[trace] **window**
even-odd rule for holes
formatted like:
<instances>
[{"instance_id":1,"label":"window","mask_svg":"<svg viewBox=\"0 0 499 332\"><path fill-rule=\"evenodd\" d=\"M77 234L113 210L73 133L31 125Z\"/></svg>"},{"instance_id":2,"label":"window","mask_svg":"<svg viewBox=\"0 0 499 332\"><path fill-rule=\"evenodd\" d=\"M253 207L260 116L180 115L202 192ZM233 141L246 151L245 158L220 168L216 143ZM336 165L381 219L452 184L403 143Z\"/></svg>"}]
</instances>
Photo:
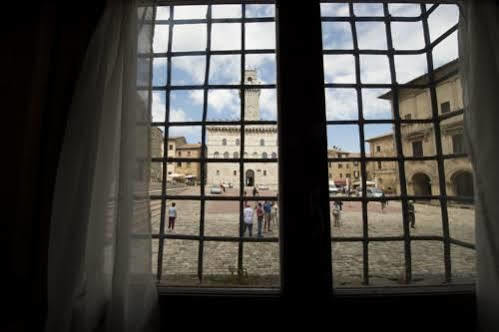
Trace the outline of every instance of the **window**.
<instances>
[{"instance_id":1,"label":"window","mask_svg":"<svg viewBox=\"0 0 499 332\"><path fill-rule=\"evenodd\" d=\"M178 151L177 154L177 156L181 157L181 151Z\"/></svg>"},{"instance_id":2,"label":"window","mask_svg":"<svg viewBox=\"0 0 499 332\"><path fill-rule=\"evenodd\" d=\"M341 168L343 168L343 164L339 163L338 166L339 170Z\"/></svg>"},{"instance_id":3,"label":"window","mask_svg":"<svg viewBox=\"0 0 499 332\"><path fill-rule=\"evenodd\" d=\"M441 104L441 112L442 114L449 113L451 110L450 106L450 102L445 102Z\"/></svg>"},{"instance_id":4,"label":"window","mask_svg":"<svg viewBox=\"0 0 499 332\"><path fill-rule=\"evenodd\" d=\"M346 168L349 169L350 167L349 166L351 165L347 164L346 163Z\"/></svg>"},{"instance_id":5,"label":"window","mask_svg":"<svg viewBox=\"0 0 499 332\"><path fill-rule=\"evenodd\" d=\"M272 152L272 159L276 159L277 157L277 153L276 152Z\"/></svg>"},{"instance_id":6,"label":"window","mask_svg":"<svg viewBox=\"0 0 499 332\"><path fill-rule=\"evenodd\" d=\"M187 151L187 156L191 156L191 151Z\"/></svg>"},{"instance_id":7,"label":"window","mask_svg":"<svg viewBox=\"0 0 499 332\"><path fill-rule=\"evenodd\" d=\"M376 146L376 151L379 152L381 151L381 146Z\"/></svg>"},{"instance_id":8,"label":"window","mask_svg":"<svg viewBox=\"0 0 499 332\"><path fill-rule=\"evenodd\" d=\"M413 143L412 141L412 145L413 155L415 157L422 157L423 155L423 145L422 141L414 141Z\"/></svg>"},{"instance_id":9,"label":"window","mask_svg":"<svg viewBox=\"0 0 499 332\"><path fill-rule=\"evenodd\" d=\"M191 165L191 162L187 162L186 165L188 167L192 166Z\"/></svg>"},{"instance_id":10,"label":"window","mask_svg":"<svg viewBox=\"0 0 499 332\"><path fill-rule=\"evenodd\" d=\"M378 161L377 164L379 170L383 169L382 168L382 162L380 161Z\"/></svg>"},{"instance_id":11,"label":"window","mask_svg":"<svg viewBox=\"0 0 499 332\"><path fill-rule=\"evenodd\" d=\"M411 120L412 119L412 115L409 113L410 114L406 114L404 117L405 120Z\"/></svg>"},{"instance_id":12,"label":"window","mask_svg":"<svg viewBox=\"0 0 499 332\"><path fill-rule=\"evenodd\" d=\"M270 145L277 150L277 97L274 5L268 2L260 4L223 4L189 5L182 2L157 7L153 51L151 58L153 88L152 117L163 111L161 120L153 119L153 123L161 122L168 142L188 152L190 166L188 171L179 168L184 160L177 159L187 153L171 152L164 159L175 163L168 166L168 175L162 185L151 190L151 205L157 208L152 211L154 266L158 283L168 286L220 287L235 286L274 288L280 286L279 230L277 217L273 220L275 227L261 238L256 237L256 226L251 238L248 230L243 229L244 206L247 202L253 207L258 199L252 195L252 188L262 188L266 200L277 203L278 173L277 160L269 160L270 151L264 153L259 146ZM172 234L163 231L160 225L164 225L171 202L176 202L182 221ZM266 256L263 261L252 258ZM153 158L158 164L160 158Z\"/></svg>"},{"instance_id":13,"label":"window","mask_svg":"<svg viewBox=\"0 0 499 332\"><path fill-rule=\"evenodd\" d=\"M400 114L401 110L398 104L395 102L393 108L390 107L387 112L384 113L383 106L379 106L383 103L383 100L378 100L382 93L389 93L386 91L392 91L389 89L394 89L393 94L399 88L401 89L400 94L402 94L403 89L409 89L409 87L401 87L401 85L410 81L395 81L395 77L392 77L394 72L397 74L397 78L402 79L404 74L399 75L399 73L409 72L406 68L403 68L404 62L399 59L405 59L406 56L422 55L424 62L424 66L416 65L412 66L415 68L426 68L426 66L430 66L429 71L431 74L433 69L427 62L426 54L418 54L422 52L426 52L426 50L435 49L439 46L440 40L435 44L430 45L431 41L427 40L427 36L423 38L423 46L413 50L413 48L405 49L398 43L403 42L403 40L394 40L393 36L397 34L396 30L405 23L419 21L420 29L423 32L423 28L428 31L429 19L425 16L416 16L413 18L404 20L400 19L397 19L397 14L393 14L387 3L377 4L381 9L382 14L374 19L365 13L361 15L354 15L357 9L362 7L355 3L348 3L346 6L346 12L342 13L348 17L339 17L337 20L335 16L322 14L328 18L323 20L323 25L326 26L330 23L345 23L346 30L350 36L358 35L354 38L351 38L351 47L344 49L344 54L342 54L342 48L336 48L334 44L324 48L324 66L326 82L320 82L326 90L339 90L342 93L355 96L353 103L345 103L341 99L339 105L334 105L343 107L347 104L347 111L335 113L333 106L331 112L328 112L337 117L327 117L324 126L328 126L335 125L339 127L350 125L356 128L357 132L339 131L337 132L340 137L344 137L346 141L354 142L356 145L353 146L348 144L343 145L342 142L335 142L333 139L333 144L342 148L335 149L336 151L341 150L348 152L346 153L331 153L327 156L325 155L321 157L323 170L321 172L328 169L324 163L327 159L329 166L332 163L337 162L337 159L346 159L341 162L353 162L359 171L354 171L353 175L357 181L351 181L347 180L343 181L338 181L339 183L344 182L341 186L347 186L356 182L366 184L363 181L375 182L377 180L375 174L376 176L376 164L380 169L381 160L377 159L366 154L369 148L365 146L368 145L365 141L369 138L383 133L375 133L371 135L369 133L366 129L366 125L371 124L382 124L394 131L400 133L401 129L400 122L395 121L394 119L398 119L398 115ZM439 235L441 240L435 240L437 236L433 233L428 235L425 233L408 234L406 229L404 228L406 224L400 225L401 223L397 226L401 233L393 234L382 234L374 232L370 230L369 233L363 233L361 232L350 237L346 236L338 240L337 236L334 232L331 238L333 247L333 254L336 259L335 262L341 262L341 254L349 250L356 253L352 256L358 257L362 257L360 263L354 268L359 268L352 273L352 275L358 275L358 285L364 283L367 285L376 283L374 276L379 275L379 271L383 270L383 266L375 266L379 263L377 259L380 252L384 245L387 249L386 252L394 253L392 252L403 253L394 258L390 256L389 260L394 259L394 265L398 263L397 268L400 268L398 278L401 274L404 281L406 276L408 276L407 280L409 283L421 277L417 274L422 272L417 269L423 250L419 250L418 254L417 246L421 244L426 246L426 242L430 242L433 241L432 244L439 244L444 241L449 244L450 239L448 234L444 234L443 232ZM252 259L248 259L248 254L252 248L256 248L260 244L258 239L250 239L253 241L247 241L246 238L240 236L238 229L235 234L231 234L232 237L223 239L226 245L217 249L219 234L202 234L196 233L193 235L183 237L183 234L175 234L174 236L167 234L160 234L157 238L157 242L162 249L157 253L162 252L161 254L158 254L158 276L162 278L164 272L172 268L166 263L162 268L163 260L166 256L166 260L168 260L168 254L172 255L171 247L175 245L176 241L184 241L187 243L194 243L194 249L191 251L197 253L192 257L195 257L191 266L195 266L192 273L196 282L203 282L203 278L210 275L211 271L214 271L210 262L215 260L210 259L217 256L221 252L225 253L229 252L228 256L232 254L231 259L232 263L217 267L220 274L229 275L231 273L227 268L231 268L234 274L237 275L238 267L246 267ZM243 193L245 189L249 192L248 188L260 185L258 167L262 169L261 163L267 165L267 162L263 160L251 160L247 162L246 160L241 160L237 162L241 166L239 169L239 173L232 168L232 175L236 177L238 173L240 178L234 179L235 187L232 189L234 193L228 193L232 196L223 197L223 200L210 198L208 189L204 191L205 195L201 195L195 200L205 205L205 208L201 209L201 211L213 211L215 204L218 203L233 200L234 205L237 205L235 209L239 209L239 203L243 203L245 200ZM401 183L391 184L392 188L398 187L398 192L394 192L393 205L390 201L390 207L400 204L398 220L399 222L406 219L406 214L400 212L403 207L407 204L408 200L413 194L410 188L408 192L405 190L414 184L418 179L413 178L409 179L398 179L397 176L403 173L404 168L408 163L417 161L421 164L421 160L416 160L409 158L411 143L407 141L403 141L401 142L397 141L396 151L402 151L401 144L407 144L407 148L409 149L409 153L400 156L396 155L393 159L385 158L383 160L383 164L388 166L391 162L394 166L394 171L387 170L387 178L383 178L376 183L381 183L386 184L388 176L392 176L397 179ZM234 138L231 133L226 132L222 133L230 140L234 139L236 146L241 146L239 153L244 154L245 158L249 155L256 159L261 151L255 151L256 146L260 143L260 147L265 145L264 139L249 140L247 132L251 129L251 126L256 126L254 121L247 125L245 123L246 120L251 121L255 120L248 120L242 113L239 117L235 116L236 120L232 123L227 120L227 124L235 127L239 126L239 129L242 134L237 137L242 137L240 142L238 138ZM260 52L267 52L267 48L258 49L258 53L257 51L246 52L248 45L242 45L248 43L243 43L239 44L239 50L236 46L237 52L232 52L233 47L229 50L219 51L214 51L206 40L204 40L205 42L200 49L196 50L194 54L181 54L184 57L202 55L205 60L210 61L216 59L216 56L236 55L240 58L243 58L257 55ZM348 198L348 203L359 203L357 213L358 220L356 218L357 225L360 225L359 230L364 226L370 225L376 218L367 218L366 216L371 213L371 208L376 202L370 201L371 197L364 197L352 196ZM215 90L223 90L227 83L216 83L217 84L225 84L223 85L218 85L212 89L210 85L215 83L211 83L208 79L214 67L210 62L210 66L205 75L205 81L192 85L195 89L196 92L201 92L201 95L208 94L208 104L210 104L209 98L212 94L208 93ZM359 39L359 34L366 33L362 31L369 31L371 30L366 28L362 23L377 23L375 34L382 30L383 35L381 35L383 43L377 43L376 45L362 44L366 42L370 41L362 36ZM160 56L170 57L168 60L172 62L172 66L168 66L165 70L170 76L174 72L175 58L181 58L181 55L175 53L175 50L168 50ZM200 17L202 18L196 18L196 23L207 25L215 13L216 12L210 10L215 6L209 6L210 11L207 12ZM218 21L213 21L211 28L213 28L214 37L217 31L215 25L218 24L233 24L235 21L240 23L246 19L242 15L241 18L230 18L230 23ZM265 238L269 245L272 245L273 250L278 249L280 239L274 234L269 238ZM224 176L227 174L230 175L231 168L223 168L225 167L224 163L220 163L220 159L218 162L213 162L219 169L216 170L216 174L220 175L222 168ZM346 73L341 72L337 75L338 77L333 77L328 78L335 70L334 65L331 67L335 63L349 63L342 66ZM210 226L210 219L212 223L213 221L208 214L207 217L200 215L199 225L203 225L199 229ZM421 183L435 186L435 183L439 181L446 181L446 177L437 175L437 176L427 183L422 181ZM244 24L247 25L245 33L251 33L250 25L260 22L260 18L253 18ZM364 104L368 98L366 95L372 94L380 104L374 105ZM313 120L313 117L302 117L302 126L305 128L310 125ZM424 89L435 89L435 77L429 77L428 80L429 84ZM177 90L188 89L185 87L178 88L173 82L170 86L166 86L165 91L170 94L170 89ZM412 143L413 153L413 157L423 156L422 142L420 141L420 148L419 146L420 153L416 153L416 149ZM428 125L438 125L439 123L437 118L433 117L430 119L424 119ZM327 60L339 55L344 56L349 59L345 61L329 61ZM272 83L267 84L261 89L262 93L266 89L275 89L274 81L270 81ZM447 266L442 265L443 258L441 262L431 264L438 265L443 269L445 268L446 278L450 271ZM233 88L243 94L249 91L245 91L246 88L239 84ZM450 250L445 246L445 255L442 254L446 262L450 260ZM271 171L267 172L267 170L263 169L262 176L270 177L278 173ZM319 166L317 158L312 158L312 160L306 161L313 166ZM213 124L204 123L204 121L200 121L199 124L203 129L209 129L207 128ZM258 84L258 80L251 76L246 80L252 84ZM266 125L277 125L277 122L271 123L264 119L257 119ZM333 179L333 173L324 174L324 181L326 178ZM201 177L199 182L210 184L208 176L205 180ZM438 197L436 200L446 205L446 198L442 198ZM172 36L175 41L175 29L171 29L169 33L171 38ZM433 103L428 103L430 108L436 107L439 104L433 100ZM287 154L281 154L285 156L290 156L292 151L288 148L284 150ZM455 240L450 247L458 247L462 249L457 243L462 243ZM199 169L203 170L206 165L209 169L210 165L209 166L210 159L207 164L201 164ZM266 21L269 18L261 18L261 22L268 23L273 20L273 18ZM174 17L174 11L176 7L174 6L169 7L172 17ZM237 221L233 224L237 228L240 214L233 219ZM175 199L175 196L167 192L167 199ZM415 5L422 11L426 11L426 6ZM247 68L239 68L242 70L237 70L240 74L239 76L244 75L244 70ZM305 74L297 68L295 68L298 72L297 76L307 75ZM337 265L336 267L333 262L334 273L339 273ZM448 220L444 220L444 216L441 223L448 226ZM273 140L271 139L267 141L267 145L273 145ZM222 145L227 145L227 139L223 138ZM410 88L415 90L424 88L415 86ZM271 50L268 55L274 56L275 51ZM435 15L436 10L432 9L432 14L428 14L430 18L434 13ZM324 38L324 46L328 42L328 38ZM230 149L228 150L235 156L237 153ZM175 20L170 20L168 23L174 25ZM442 162L442 160L434 160L435 164ZM350 173L346 173L344 177L348 178L350 177ZM395 278L386 278L386 280L400 280ZM274 196L269 199L276 201L278 199ZM218 156L218 151L213 154L216 159ZM343 173L339 173L339 178L343 179ZM304 185L298 183L302 181L296 181L299 186L303 187ZM355 72L356 68L360 68L360 72ZM217 119L217 121L226 121L226 119ZM199 135L200 139L205 139L203 135ZM437 144L440 144L439 137L437 137ZM246 271L251 274L251 267ZM166 80L174 82L171 77ZM187 24L190 22L178 22L183 24ZM447 206L442 205L442 209L446 209ZM347 73L350 68L353 72L351 73ZM336 174L334 175L335 182L337 182ZM370 62L375 55L375 61ZM233 166L233 165L227 162L227 166ZM367 262L369 263L363 264L362 259ZM402 135L395 135L398 137L405 137ZM202 145L206 144L206 141L202 141ZM413 175L406 172L406 176ZM370 237L374 237L374 240L370 241ZM389 248L395 248L396 246L397 250L392 250ZM358 16L363 16L362 19L358 19ZM208 148L208 154L209 156L211 151ZM411 61L406 61L409 65L411 64ZM294 131L295 136L299 131ZM437 168L438 173L442 168ZM188 195L189 199L191 199L192 195ZM288 136L293 133L287 132ZM321 168L317 167L318 173ZM196 285L199 285L199 283L192 282ZM376 71L371 68L375 68L378 67ZM202 105L206 107L211 107L208 105ZM272 153L272 157L274 160L274 153ZM327 30L325 27L324 30L327 34ZM311 176L302 175L308 178ZM218 198L219 196L214 195L212 196ZM340 81L335 81L339 77ZM341 80L347 80L351 80L346 82ZM374 82L369 80L379 80ZM363 141L358 137L363 137ZM414 247L417 249L410 251ZM369 260L367 260L367 255L369 255ZM417 119L413 120L416 124ZM203 70L201 74L200 76L203 76ZM375 91L373 90L384 90L382 91ZM217 142L220 144L220 138ZM284 177L285 179L289 179L289 177ZM392 100L391 97L386 99ZM203 51L207 48L207 52ZM399 51L403 49L403 53ZM287 55L283 54L283 58ZM248 65L248 61L246 61L246 65ZM265 80L266 84L269 80ZM346 96L344 100L348 100ZM289 167L293 167L293 165L289 165ZM315 171L315 167L311 168ZM161 204L165 204L166 200ZM431 240L423 240L431 238ZM197 280L198 276L201 280ZM432 98L435 98L434 93ZM244 110L245 111L249 110L249 108ZM418 235L423 234L423 237ZM416 237L413 240L412 236ZM426 251L431 253L431 250ZM412 271L411 268L411 261L412 263ZM247 115L251 113L244 113ZM166 126L171 125L167 123ZM350 89L348 92L345 90ZM276 262L274 259L273 264ZM390 13L393 16L389 16ZM241 32L242 35L245 32ZM394 50L392 52L392 46ZM377 49L374 52L373 49ZM351 59L351 65L349 64ZM290 96L289 94L284 96ZM385 145L383 145L383 146L385 150ZM366 226L365 229L369 229ZM406 262L407 259L410 262ZM327 96L327 91L326 92L326 98ZM328 141L328 146L330 146Z\"/></svg>"},{"instance_id":14,"label":"window","mask_svg":"<svg viewBox=\"0 0 499 332\"><path fill-rule=\"evenodd\" d=\"M171 143L169 146L169 150L173 150L173 146Z\"/></svg>"},{"instance_id":15,"label":"window","mask_svg":"<svg viewBox=\"0 0 499 332\"><path fill-rule=\"evenodd\" d=\"M457 134L452 136L452 140L453 152L455 154L460 154L465 153L463 138L463 134Z\"/></svg>"}]
</instances>

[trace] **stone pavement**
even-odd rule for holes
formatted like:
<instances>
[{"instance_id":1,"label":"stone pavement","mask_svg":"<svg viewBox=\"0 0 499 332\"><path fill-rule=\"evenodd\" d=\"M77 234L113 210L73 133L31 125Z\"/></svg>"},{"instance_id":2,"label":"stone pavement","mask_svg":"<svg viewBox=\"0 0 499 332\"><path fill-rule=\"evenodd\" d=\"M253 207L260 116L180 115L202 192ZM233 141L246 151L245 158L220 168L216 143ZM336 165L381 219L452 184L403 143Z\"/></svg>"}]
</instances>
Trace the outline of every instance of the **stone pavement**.
<instances>
[{"instance_id":1,"label":"stone pavement","mask_svg":"<svg viewBox=\"0 0 499 332\"><path fill-rule=\"evenodd\" d=\"M371 285L403 285L405 266L403 241L389 242L381 242L371 241L368 246L369 277ZM197 278L199 246L198 241L167 239L165 243L163 262L163 279L168 284L198 284ZM279 252L278 243L253 243L244 242L243 247L243 265L247 272L249 279L245 279L247 286L279 286ZM237 266L239 244L235 242L221 242L205 241L203 253L203 285L214 285L238 283L232 276L231 268ZM444 272L443 245L441 241L411 241L413 284L441 284L444 280ZM363 272L363 247L361 242L334 242L332 246L334 280L337 287L356 287L361 286ZM205 205L205 236L239 236L239 202L221 201L208 201ZM390 201L383 214L378 202L368 203L368 233L370 237L383 236L403 236L401 203ZM474 243L474 209L448 207L450 236L461 241ZM474 250L451 244L451 269L454 282L469 282L475 278L475 254ZM441 207L424 204L415 204L416 228L411 230L412 235L442 235ZM177 200L178 216L173 234L199 235L200 205L197 201ZM341 227L331 227L332 236L339 237L362 236L362 219L361 204L357 202L344 202L343 206ZM158 233L160 221L160 201L151 201L153 232ZM175 189L175 195L190 195L194 192L199 192L199 187L190 187L182 189ZM153 269L156 269L158 245L155 239L153 249ZM275 225L271 233L265 233L263 237L279 237ZM237 195L238 189L229 189L224 195ZM252 231L256 234L256 220ZM261 195L271 195L270 191Z\"/></svg>"}]
</instances>

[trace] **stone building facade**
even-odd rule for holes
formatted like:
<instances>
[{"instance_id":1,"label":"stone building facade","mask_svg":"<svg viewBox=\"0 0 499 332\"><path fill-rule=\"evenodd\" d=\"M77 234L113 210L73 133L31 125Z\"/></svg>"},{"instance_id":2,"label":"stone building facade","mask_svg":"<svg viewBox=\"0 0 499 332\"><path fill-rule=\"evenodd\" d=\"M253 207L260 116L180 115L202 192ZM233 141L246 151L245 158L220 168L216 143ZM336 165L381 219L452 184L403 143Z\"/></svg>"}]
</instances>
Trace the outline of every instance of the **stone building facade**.
<instances>
[{"instance_id":1,"label":"stone building facade","mask_svg":"<svg viewBox=\"0 0 499 332\"><path fill-rule=\"evenodd\" d=\"M337 186L345 186L351 188L353 183L360 181L361 177L360 162L355 161L335 162L328 162L328 172L329 182L333 183ZM361 155L358 153L344 151L337 147L333 147L328 149L328 158L356 158Z\"/></svg>"},{"instance_id":2,"label":"stone building facade","mask_svg":"<svg viewBox=\"0 0 499 332\"><path fill-rule=\"evenodd\" d=\"M399 179L397 163L392 161L376 161L367 163L366 167L367 177L368 180L375 182L375 186L381 189L388 194L393 194L400 193L398 177ZM393 135L391 132L383 135L378 136L365 140L369 143L370 149L370 157L391 157L395 156L395 149Z\"/></svg>"},{"instance_id":3,"label":"stone building facade","mask_svg":"<svg viewBox=\"0 0 499 332\"><path fill-rule=\"evenodd\" d=\"M435 79L446 78L436 86L436 92L439 116L444 116L463 109L462 90L461 83L457 73L457 60L434 70ZM437 160L424 160L422 161L405 161L405 168L408 195L440 195ZM405 156L436 156L435 132L433 123L401 124L402 149ZM446 191L447 195L473 197L472 167L468 156L463 156L457 158L445 159L444 164ZM399 89L399 110L401 119L430 119L432 115L431 98L429 89ZM463 133L463 114L446 118L440 122L442 150L443 155L462 154L466 151ZM381 188L385 188L385 183L393 183L394 173L396 177L397 193L400 193L398 177L398 170L395 163L384 162L381 169L376 169L378 165L371 165L369 172ZM369 139L371 156L382 156L376 150L376 146L382 146L389 155L396 156L396 151L392 132L386 135ZM428 79L426 74L409 82L413 84L421 84L426 83ZM390 91L379 98L392 100L392 95Z\"/></svg>"},{"instance_id":4,"label":"stone building facade","mask_svg":"<svg viewBox=\"0 0 499 332\"><path fill-rule=\"evenodd\" d=\"M277 159L278 152L277 137L277 127L273 125L245 125L244 130L244 158L255 160L245 162L243 178L244 186L249 189L256 187L266 187L272 190L277 190L278 184L278 171L277 162L258 162L258 159ZM218 185L222 183L229 183L238 189L240 182L240 171L239 160L241 156L241 130L239 126L217 125L206 127L206 149L208 158L215 158L232 159L226 162L208 163L207 168L207 185ZM260 90L255 85L255 89L249 89L245 91L245 121L256 121L261 120L259 106ZM246 70L245 75L245 85L258 84L255 70Z\"/></svg>"},{"instance_id":5,"label":"stone building facade","mask_svg":"<svg viewBox=\"0 0 499 332\"><path fill-rule=\"evenodd\" d=\"M200 181L201 175L201 168L199 162L194 162L184 161L182 162L175 162L174 173L182 175L187 179L191 179L191 180L196 182ZM201 144L184 144L182 145L177 145L174 153L177 158L201 158Z\"/></svg>"}]
</instances>

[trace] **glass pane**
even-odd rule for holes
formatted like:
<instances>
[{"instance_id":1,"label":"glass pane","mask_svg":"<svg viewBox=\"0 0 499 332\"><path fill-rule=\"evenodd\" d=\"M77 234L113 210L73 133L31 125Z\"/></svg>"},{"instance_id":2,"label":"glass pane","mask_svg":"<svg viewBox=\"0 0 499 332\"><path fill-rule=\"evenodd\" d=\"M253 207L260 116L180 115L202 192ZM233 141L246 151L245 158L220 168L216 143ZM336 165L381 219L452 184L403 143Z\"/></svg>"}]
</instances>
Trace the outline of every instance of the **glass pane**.
<instances>
[{"instance_id":1,"label":"glass pane","mask_svg":"<svg viewBox=\"0 0 499 332\"><path fill-rule=\"evenodd\" d=\"M382 16L384 15L383 6L381 3L354 3L354 14L357 16Z\"/></svg>"},{"instance_id":2,"label":"glass pane","mask_svg":"<svg viewBox=\"0 0 499 332\"><path fill-rule=\"evenodd\" d=\"M358 43L359 49L386 50L387 48L386 36L385 23L381 22L357 22L356 25L358 39Z\"/></svg>"},{"instance_id":3,"label":"glass pane","mask_svg":"<svg viewBox=\"0 0 499 332\"><path fill-rule=\"evenodd\" d=\"M353 49L353 44L352 33L350 23L346 22L323 22L322 25L323 49Z\"/></svg>"},{"instance_id":4,"label":"glass pane","mask_svg":"<svg viewBox=\"0 0 499 332\"><path fill-rule=\"evenodd\" d=\"M206 201L205 206L205 229L204 231L206 236L229 236L238 237L240 233L240 220L239 215L240 205L239 201ZM226 192L232 196L236 196L240 193L238 187L231 186L227 186Z\"/></svg>"},{"instance_id":5,"label":"glass pane","mask_svg":"<svg viewBox=\"0 0 499 332\"><path fill-rule=\"evenodd\" d=\"M360 55L360 59L361 79L362 83L367 83L382 84L391 83L391 78L388 57L383 55Z\"/></svg>"},{"instance_id":6,"label":"glass pane","mask_svg":"<svg viewBox=\"0 0 499 332\"><path fill-rule=\"evenodd\" d=\"M216 23L212 24L211 37L211 50L237 50L241 49L241 23Z\"/></svg>"},{"instance_id":7,"label":"glass pane","mask_svg":"<svg viewBox=\"0 0 499 332\"><path fill-rule=\"evenodd\" d=\"M360 148L359 139L359 133L357 125L328 125L327 128L328 150L334 150L336 154L342 157L359 157Z\"/></svg>"},{"instance_id":8,"label":"glass pane","mask_svg":"<svg viewBox=\"0 0 499 332\"><path fill-rule=\"evenodd\" d=\"M353 55L324 55L324 75L326 83L355 83L355 61Z\"/></svg>"},{"instance_id":9,"label":"glass pane","mask_svg":"<svg viewBox=\"0 0 499 332\"><path fill-rule=\"evenodd\" d=\"M170 105L169 122L187 122L200 121L202 120L203 104L203 90L172 90L170 93Z\"/></svg>"},{"instance_id":10,"label":"glass pane","mask_svg":"<svg viewBox=\"0 0 499 332\"><path fill-rule=\"evenodd\" d=\"M402 210L400 201L373 201L368 203L368 215L369 237L398 236L403 236L404 232L403 223ZM382 191L380 190L369 193L368 191L368 197L379 198ZM376 187L367 187L371 189Z\"/></svg>"},{"instance_id":11,"label":"glass pane","mask_svg":"<svg viewBox=\"0 0 499 332\"><path fill-rule=\"evenodd\" d=\"M427 63L425 54L420 54L416 55L396 55L394 60L395 64L395 69L398 83L402 84L411 82L416 79L428 73ZM419 82L412 82L417 83L422 84Z\"/></svg>"},{"instance_id":12,"label":"glass pane","mask_svg":"<svg viewBox=\"0 0 499 332\"><path fill-rule=\"evenodd\" d=\"M192 6L175 6L174 11L174 19L205 19L207 14L207 10L208 6L204 5L198 6L200 5L194 5Z\"/></svg>"},{"instance_id":13,"label":"glass pane","mask_svg":"<svg viewBox=\"0 0 499 332\"><path fill-rule=\"evenodd\" d=\"M342 197L348 196L348 193L343 193L343 188L347 189L337 181L330 181L330 211L331 233L332 237L363 237L362 206L361 202L342 201ZM338 185L334 184L338 183Z\"/></svg>"},{"instance_id":14,"label":"glass pane","mask_svg":"<svg viewBox=\"0 0 499 332\"><path fill-rule=\"evenodd\" d=\"M420 21L417 22L391 22L392 35L393 47L398 50L416 50L423 49L425 45L423 31L423 26Z\"/></svg>"},{"instance_id":15,"label":"glass pane","mask_svg":"<svg viewBox=\"0 0 499 332\"><path fill-rule=\"evenodd\" d=\"M349 16L350 14L349 8L348 4L344 3L322 3L320 4L321 16L324 17L335 17L339 16L342 17Z\"/></svg>"},{"instance_id":16,"label":"glass pane","mask_svg":"<svg viewBox=\"0 0 499 332\"><path fill-rule=\"evenodd\" d=\"M413 17L421 15L421 9L419 4L388 4L389 9L389 13L393 16L402 17Z\"/></svg>"},{"instance_id":17,"label":"glass pane","mask_svg":"<svg viewBox=\"0 0 499 332\"><path fill-rule=\"evenodd\" d=\"M244 15L248 18L263 17L274 17L275 15L275 6L271 4L257 5L252 4L248 4L247 6L246 4L246 15Z\"/></svg>"},{"instance_id":18,"label":"glass pane","mask_svg":"<svg viewBox=\"0 0 499 332\"><path fill-rule=\"evenodd\" d=\"M387 96L387 93L391 90L383 89L362 89L363 115L364 119L392 119L393 117L391 106L391 96Z\"/></svg>"},{"instance_id":19,"label":"glass pane","mask_svg":"<svg viewBox=\"0 0 499 332\"><path fill-rule=\"evenodd\" d=\"M205 79L205 74L206 56L181 56L179 57L171 57L172 69L172 85L200 85L204 83Z\"/></svg>"},{"instance_id":20,"label":"glass pane","mask_svg":"<svg viewBox=\"0 0 499 332\"><path fill-rule=\"evenodd\" d=\"M242 10L241 5L212 5L212 18L241 18L242 14Z\"/></svg>"},{"instance_id":21,"label":"glass pane","mask_svg":"<svg viewBox=\"0 0 499 332\"><path fill-rule=\"evenodd\" d=\"M325 88L326 104L326 120L357 120L358 118L357 93L355 89L335 89Z\"/></svg>"},{"instance_id":22,"label":"glass pane","mask_svg":"<svg viewBox=\"0 0 499 332\"><path fill-rule=\"evenodd\" d=\"M241 79L240 80L241 72L241 65L240 63L241 59L241 55L212 55L210 58L211 63L210 65L210 69L209 84L239 84Z\"/></svg>"},{"instance_id":23,"label":"glass pane","mask_svg":"<svg viewBox=\"0 0 499 332\"><path fill-rule=\"evenodd\" d=\"M233 89L213 89L208 91L207 119L207 120L212 121L236 121L240 120L240 96L239 90Z\"/></svg>"},{"instance_id":24,"label":"glass pane","mask_svg":"<svg viewBox=\"0 0 499 332\"><path fill-rule=\"evenodd\" d=\"M444 283L445 279L444 256L444 247L442 241L412 241L411 244L412 270L412 284L417 285L438 285Z\"/></svg>"},{"instance_id":25,"label":"glass pane","mask_svg":"<svg viewBox=\"0 0 499 332\"><path fill-rule=\"evenodd\" d=\"M187 24L185 25L174 25L173 30L172 51L201 51L206 49L206 24Z\"/></svg>"},{"instance_id":26,"label":"glass pane","mask_svg":"<svg viewBox=\"0 0 499 332\"><path fill-rule=\"evenodd\" d=\"M251 285L269 287L280 287L280 282L279 250L279 243L264 242L259 243L245 242L243 249L243 266L248 275L248 283Z\"/></svg>"},{"instance_id":27,"label":"glass pane","mask_svg":"<svg viewBox=\"0 0 499 332\"><path fill-rule=\"evenodd\" d=\"M369 276L371 285L380 286L396 286L405 284L405 269L404 246L404 242L369 242Z\"/></svg>"},{"instance_id":28,"label":"glass pane","mask_svg":"<svg viewBox=\"0 0 499 332\"><path fill-rule=\"evenodd\" d=\"M199 245L197 241L170 239L166 239L164 244L162 281L167 285L175 286L178 285L194 285L198 284L198 277L197 273L198 269L198 257Z\"/></svg>"},{"instance_id":29,"label":"glass pane","mask_svg":"<svg viewBox=\"0 0 499 332\"><path fill-rule=\"evenodd\" d=\"M333 287L360 287L363 283L363 247L361 242L332 242L333 272Z\"/></svg>"},{"instance_id":30,"label":"glass pane","mask_svg":"<svg viewBox=\"0 0 499 332\"><path fill-rule=\"evenodd\" d=\"M276 84L276 58L275 54L246 54L245 57L245 61L246 71L248 72L256 70L256 79L250 82L246 82L246 84Z\"/></svg>"},{"instance_id":31,"label":"glass pane","mask_svg":"<svg viewBox=\"0 0 499 332\"><path fill-rule=\"evenodd\" d=\"M276 44L275 39L275 22L259 22L257 23L245 23L245 46L247 50L254 49L275 49Z\"/></svg>"}]
</instances>

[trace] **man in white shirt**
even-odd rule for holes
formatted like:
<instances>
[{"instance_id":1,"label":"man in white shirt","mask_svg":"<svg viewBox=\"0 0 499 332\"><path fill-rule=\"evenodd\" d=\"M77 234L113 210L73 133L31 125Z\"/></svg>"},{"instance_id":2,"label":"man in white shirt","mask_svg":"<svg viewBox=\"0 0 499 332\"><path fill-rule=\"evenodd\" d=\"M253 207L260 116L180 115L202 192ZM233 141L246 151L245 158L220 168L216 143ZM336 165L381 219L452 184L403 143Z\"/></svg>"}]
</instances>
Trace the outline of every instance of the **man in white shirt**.
<instances>
[{"instance_id":1,"label":"man in white shirt","mask_svg":"<svg viewBox=\"0 0 499 332\"><path fill-rule=\"evenodd\" d=\"M253 210L246 201L245 206L245 207L243 211L243 217L244 221L243 226L243 233L243 237L247 228L249 231L249 236L252 237L253 216Z\"/></svg>"},{"instance_id":2,"label":"man in white shirt","mask_svg":"<svg viewBox=\"0 0 499 332\"><path fill-rule=\"evenodd\" d=\"M174 230L175 222L176 216L177 218L176 204L174 201L169 209L169 217L168 230Z\"/></svg>"}]
</instances>

